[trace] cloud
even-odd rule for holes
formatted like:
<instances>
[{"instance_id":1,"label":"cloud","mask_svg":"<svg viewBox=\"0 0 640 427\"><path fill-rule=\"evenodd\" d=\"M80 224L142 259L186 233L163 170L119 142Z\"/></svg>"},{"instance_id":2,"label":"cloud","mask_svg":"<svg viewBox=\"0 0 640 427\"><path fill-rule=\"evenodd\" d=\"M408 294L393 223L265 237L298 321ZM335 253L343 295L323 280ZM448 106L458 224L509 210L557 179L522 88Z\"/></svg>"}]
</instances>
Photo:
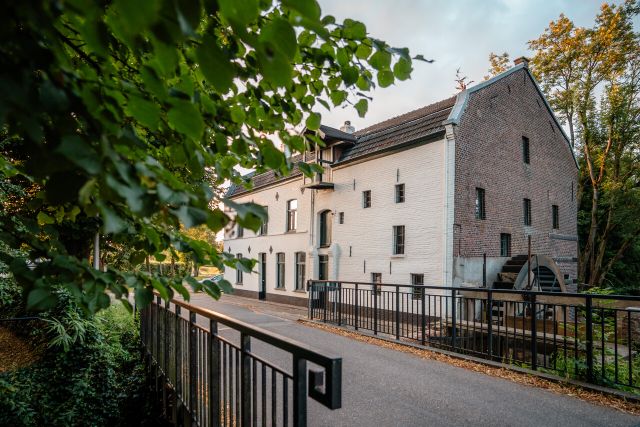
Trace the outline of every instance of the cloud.
<instances>
[{"instance_id":1,"label":"cloud","mask_svg":"<svg viewBox=\"0 0 640 427\"><path fill-rule=\"evenodd\" d=\"M345 120L349 120L359 129L451 96L456 93L454 80L457 67L472 80L480 82L487 73L489 52L509 52L513 58L529 54L527 42L541 34L551 21L564 13L578 25L591 27L600 5L599 1L546 0L542 3L522 0L486 0L482 1L464 0L439 0L427 1L405 0L319 0L323 13L333 15L340 21L348 17L364 22L370 35L386 41L393 46L409 47L412 53L420 53L437 61L432 64L416 62L411 80L397 83L391 87L374 91L367 116L363 119L359 118L353 108L335 109L329 112L321 108L324 124L339 127Z\"/></svg>"}]
</instances>

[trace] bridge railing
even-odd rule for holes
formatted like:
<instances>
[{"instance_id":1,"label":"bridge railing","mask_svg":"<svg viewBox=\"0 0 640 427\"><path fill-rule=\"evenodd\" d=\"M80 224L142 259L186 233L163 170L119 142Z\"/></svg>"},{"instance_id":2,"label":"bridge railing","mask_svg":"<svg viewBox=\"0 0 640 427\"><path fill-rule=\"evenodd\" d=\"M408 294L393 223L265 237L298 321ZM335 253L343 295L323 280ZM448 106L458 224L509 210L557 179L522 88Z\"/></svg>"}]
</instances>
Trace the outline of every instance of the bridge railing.
<instances>
[{"instance_id":1,"label":"bridge railing","mask_svg":"<svg viewBox=\"0 0 640 427\"><path fill-rule=\"evenodd\" d=\"M364 331L388 338L465 354L604 385L621 387L634 393L640 393L640 297L626 296L448 287L314 280L308 282L309 294L309 318Z\"/></svg>"},{"instance_id":2,"label":"bridge railing","mask_svg":"<svg viewBox=\"0 0 640 427\"><path fill-rule=\"evenodd\" d=\"M330 409L341 408L341 358L323 354L304 344L215 312L180 301L163 301L159 298L141 312L141 339L156 375L156 387L162 396L166 418L179 425L222 426L284 425L305 426L307 418L307 398L310 397Z\"/></svg>"}]
</instances>

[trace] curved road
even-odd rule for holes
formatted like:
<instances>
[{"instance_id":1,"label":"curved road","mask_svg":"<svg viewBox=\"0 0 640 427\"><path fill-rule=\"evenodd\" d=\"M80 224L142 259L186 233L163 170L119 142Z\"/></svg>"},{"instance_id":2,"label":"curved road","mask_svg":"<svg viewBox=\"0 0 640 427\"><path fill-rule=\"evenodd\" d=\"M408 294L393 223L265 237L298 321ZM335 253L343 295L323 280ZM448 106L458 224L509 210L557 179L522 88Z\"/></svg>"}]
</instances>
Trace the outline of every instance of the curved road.
<instances>
[{"instance_id":1,"label":"curved road","mask_svg":"<svg viewBox=\"0 0 640 427\"><path fill-rule=\"evenodd\" d=\"M223 296L222 301L215 301L204 295L192 295L191 303L214 310L311 345L319 350L343 357L343 396L342 409L331 411L310 400L308 424L314 426L514 426L522 427L559 426L640 426L640 418L617 410L591 404L575 398L489 376L436 361L422 359L412 355L353 340L300 324L294 320L307 314L305 310L231 296ZM288 369L290 361L273 350L254 344L253 351L263 351L271 360L280 357L279 363Z\"/></svg>"}]
</instances>

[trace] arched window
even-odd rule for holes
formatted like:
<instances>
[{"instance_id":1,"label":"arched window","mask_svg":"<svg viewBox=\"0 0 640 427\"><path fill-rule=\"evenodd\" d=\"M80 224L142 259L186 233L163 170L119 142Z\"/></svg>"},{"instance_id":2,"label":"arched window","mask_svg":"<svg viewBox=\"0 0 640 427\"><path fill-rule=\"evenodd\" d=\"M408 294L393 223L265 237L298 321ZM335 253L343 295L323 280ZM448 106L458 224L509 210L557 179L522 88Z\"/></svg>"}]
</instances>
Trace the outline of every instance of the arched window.
<instances>
[{"instance_id":1,"label":"arched window","mask_svg":"<svg viewBox=\"0 0 640 427\"><path fill-rule=\"evenodd\" d=\"M331 210L325 210L320 213L320 220L319 243L320 247L325 247L331 245L332 223L333 218Z\"/></svg>"}]
</instances>

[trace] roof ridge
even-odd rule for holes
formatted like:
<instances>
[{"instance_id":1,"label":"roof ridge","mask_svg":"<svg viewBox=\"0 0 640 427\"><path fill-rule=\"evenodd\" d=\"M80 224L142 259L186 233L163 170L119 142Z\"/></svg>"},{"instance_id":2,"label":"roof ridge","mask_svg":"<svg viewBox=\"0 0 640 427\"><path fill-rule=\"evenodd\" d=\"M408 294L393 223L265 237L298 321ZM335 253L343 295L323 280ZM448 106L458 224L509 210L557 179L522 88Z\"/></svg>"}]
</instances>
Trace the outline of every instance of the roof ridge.
<instances>
[{"instance_id":1,"label":"roof ridge","mask_svg":"<svg viewBox=\"0 0 640 427\"><path fill-rule=\"evenodd\" d=\"M411 122L430 115L454 107L457 95L454 96L447 98L441 100L416 109L382 121L355 132L355 135L359 137L363 136L367 133L371 133L381 131L398 125L397 121L411 116L422 111L426 112L415 117L408 118L407 121L403 121L403 123ZM435 110L430 109L438 106L442 103L442 107ZM387 127L383 125L388 124Z\"/></svg>"}]
</instances>

